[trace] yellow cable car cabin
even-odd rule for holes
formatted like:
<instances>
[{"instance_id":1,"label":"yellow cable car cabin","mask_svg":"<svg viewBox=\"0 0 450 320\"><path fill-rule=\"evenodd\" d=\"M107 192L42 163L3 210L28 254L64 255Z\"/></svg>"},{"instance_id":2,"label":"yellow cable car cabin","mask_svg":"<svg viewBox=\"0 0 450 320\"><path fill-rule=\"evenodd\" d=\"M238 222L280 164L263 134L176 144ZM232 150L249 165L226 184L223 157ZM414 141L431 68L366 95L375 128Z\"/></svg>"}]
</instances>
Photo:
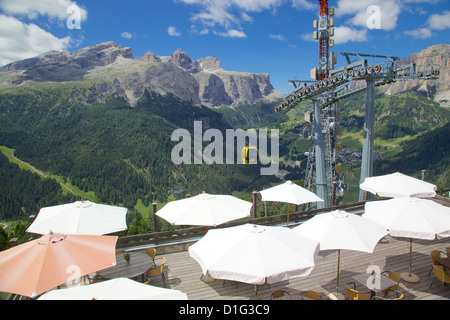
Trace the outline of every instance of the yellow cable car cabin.
<instances>
[{"instance_id":1,"label":"yellow cable car cabin","mask_svg":"<svg viewBox=\"0 0 450 320\"><path fill-rule=\"evenodd\" d=\"M258 149L255 147L244 147L241 152L241 157L244 164L257 164L259 160L259 156Z\"/></svg>"}]
</instances>

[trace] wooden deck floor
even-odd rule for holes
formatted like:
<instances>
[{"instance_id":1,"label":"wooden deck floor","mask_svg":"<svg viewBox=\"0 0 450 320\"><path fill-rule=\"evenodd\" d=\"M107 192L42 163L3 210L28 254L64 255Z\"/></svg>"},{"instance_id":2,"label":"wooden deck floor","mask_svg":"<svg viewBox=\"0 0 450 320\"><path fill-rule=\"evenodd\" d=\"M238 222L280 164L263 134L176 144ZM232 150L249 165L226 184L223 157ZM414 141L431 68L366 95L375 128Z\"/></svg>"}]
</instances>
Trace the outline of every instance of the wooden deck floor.
<instances>
[{"instance_id":1,"label":"wooden deck floor","mask_svg":"<svg viewBox=\"0 0 450 320\"><path fill-rule=\"evenodd\" d=\"M268 300L272 291L278 289L288 289L293 299L299 298L300 293L306 290L314 290L320 293L323 299L328 299L329 294L336 291L337 257L337 251L320 252L316 260L316 267L310 276L286 281L275 284L259 286L257 296L255 295L254 286L249 284L218 280L208 283L201 280L202 273L199 265L186 251L157 256L157 263L163 256L167 259L165 271L167 287L185 292L190 300ZM346 297L344 284L354 281L350 278L357 273L364 273L370 265L377 265L382 271L389 270L396 271L400 273L408 271L410 243L409 239L395 238L388 236L382 241L378 243L374 252L370 254L351 251L341 251L340 275L339 290ZM436 279L431 289L429 288L434 276L433 272L428 276L431 266L431 259L430 254L432 250L440 250L445 251L445 247L450 247L450 238L431 241L419 240L413 240L413 273L420 277L420 282L414 283L400 282L399 291L403 292L405 300L450 300L450 285L444 286ZM158 286L164 286L161 277L153 277L150 284ZM369 294L368 289L358 284L356 289Z\"/></svg>"}]
</instances>

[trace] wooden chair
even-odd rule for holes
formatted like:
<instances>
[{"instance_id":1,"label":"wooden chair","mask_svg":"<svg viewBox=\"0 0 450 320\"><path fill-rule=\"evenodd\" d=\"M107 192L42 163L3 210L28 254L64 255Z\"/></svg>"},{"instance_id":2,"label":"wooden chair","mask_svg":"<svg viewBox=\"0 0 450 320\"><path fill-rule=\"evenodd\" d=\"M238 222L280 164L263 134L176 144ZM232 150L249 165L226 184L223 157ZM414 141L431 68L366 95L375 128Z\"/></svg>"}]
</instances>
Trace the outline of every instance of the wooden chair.
<instances>
[{"instance_id":1,"label":"wooden chair","mask_svg":"<svg viewBox=\"0 0 450 320\"><path fill-rule=\"evenodd\" d=\"M157 276L161 275L164 285L166 288L165 277L163 270L166 259L164 258L162 258L161 264L159 267L155 268L150 268L147 272L147 278L148 282L146 283L149 283L151 277Z\"/></svg>"},{"instance_id":2,"label":"wooden chair","mask_svg":"<svg viewBox=\"0 0 450 320\"><path fill-rule=\"evenodd\" d=\"M436 279L437 279L443 283L443 294L444 292L444 285L450 283L450 273L446 271L445 272L445 267L441 265L433 265L433 268L435 277L430 285L430 290L435 280Z\"/></svg>"},{"instance_id":3,"label":"wooden chair","mask_svg":"<svg viewBox=\"0 0 450 320\"><path fill-rule=\"evenodd\" d=\"M440 258L441 260L441 254L442 252L438 250L433 250L431 253L432 265L430 270L428 276L430 276L432 271L433 271L433 266L436 265L441 265L437 262Z\"/></svg>"},{"instance_id":4,"label":"wooden chair","mask_svg":"<svg viewBox=\"0 0 450 320\"><path fill-rule=\"evenodd\" d=\"M356 290L356 286L353 282L354 289L352 289L347 285L345 285L345 287L347 294L348 300L371 300L369 296Z\"/></svg>"},{"instance_id":5,"label":"wooden chair","mask_svg":"<svg viewBox=\"0 0 450 320\"><path fill-rule=\"evenodd\" d=\"M146 250L146 254L152 258L153 260L153 265L156 267L155 259L156 255L156 249L152 248L147 248Z\"/></svg>"},{"instance_id":6,"label":"wooden chair","mask_svg":"<svg viewBox=\"0 0 450 320\"><path fill-rule=\"evenodd\" d=\"M402 293L398 291L392 291L392 293L396 296L393 298L391 298L384 296L385 297L375 296L371 299L373 300L402 300L404 296L403 293Z\"/></svg>"},{"instance_id":7,"label":"wooden chair","mask_svg":"<svg viewBox=\"0 0 450 320\"><path fill-rule=\"evenodd\" d=\"M280 289L279 289L277 290L276 290L271 293L270 300L272 300L280 298L287 296L287 297L290 301L291 297L291 296L288 291Z\"/></svg>"},{"instance_id":8,"label":"wooden chair","mask_svg":"<svg viewBox=\"0 0 450 320\"><path fill-rule=\"evenodd\" d=\"M394 271L389 271L387 272L383 272L383 274L387 274L387 277L392 280L396 282L397 282L397 284L382 291L383 292L385 297L387 297L388 296L390 292L394 292L398 290L399 284L401 280L400 274Z\"/></svg>"},{"instance_id":9,"label":"wooden chair","mask_svg":"<svg viewBox=\"0 0 450 320\"><path fill-rule=\"evenodd\" d=\"M321 297L319 293L315 291L309 290L302 292L302 293L300 297L303 298L303 297L307 298L311 300L321 300Z\"/></svg>"}]
</instances>

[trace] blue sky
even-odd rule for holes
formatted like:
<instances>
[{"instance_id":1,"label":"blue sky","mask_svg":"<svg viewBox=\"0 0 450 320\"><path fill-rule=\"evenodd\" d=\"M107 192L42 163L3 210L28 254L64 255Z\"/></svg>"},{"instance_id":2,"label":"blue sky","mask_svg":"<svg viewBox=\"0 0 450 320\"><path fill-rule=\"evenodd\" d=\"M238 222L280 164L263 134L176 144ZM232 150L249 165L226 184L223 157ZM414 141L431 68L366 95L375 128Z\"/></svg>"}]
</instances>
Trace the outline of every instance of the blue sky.
<instances>
[{"instance_id":1,"label":"blue sky","mask_svg":"<svg viewBox=\"0 0 450 320\"><path fill-rule=\"evenodd\" d=\"M0 0L0 65L38 55L50 50L68 50L72 52L100 42L113 41L133 49L134 57L139 57L149 50L160 56L170 55L179 48L183 49L194 61L210 55L220 59L224 69L228 70L270 74L273 87L283 93L288 93L294 88L286 82L291 79L307 80L311 69L318 64L318 43L312 39L312 21L318 18L318 0L129 0L125 1L105 0ZM339 52L357 52L405 57L435 44L450 44L450 6L448 0L339 0L329 1L329 5L335 7L335 47L331 50L338 55L338 66L345 65L345 59ZM72 17L78 18L80 29L69 29L66 21ZM367 19L379 18L379 29L367 28ZM366 11L373 4L381 10L379 15ZM68 8L74 5L80 10L68 12Z\"/></svg>"}]
</instances>

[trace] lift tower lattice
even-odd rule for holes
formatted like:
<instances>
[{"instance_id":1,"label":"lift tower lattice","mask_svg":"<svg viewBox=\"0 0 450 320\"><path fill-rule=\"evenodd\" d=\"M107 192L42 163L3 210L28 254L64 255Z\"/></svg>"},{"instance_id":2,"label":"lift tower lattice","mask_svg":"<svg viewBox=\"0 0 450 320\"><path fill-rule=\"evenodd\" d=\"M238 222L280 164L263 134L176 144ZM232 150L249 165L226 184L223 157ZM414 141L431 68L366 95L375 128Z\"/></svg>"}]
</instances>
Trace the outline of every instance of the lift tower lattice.
<instances>
[{"instance_id":1,"label":"lift tower lattice","mask_svg":"<svg viewBox=\"0 0 450 320\"><path fill-rule=\"evenodd\" d=\"M314 21L314 39L319 40L319 66L311 70L311 77L316 80L312 85L308 81L291 81L294 85L295 89L283 99L280 105L275 108L276 111L286 112L298 105L302 100L311 100L313 104L313 144L310 149L304 185L311 189L315 186L317 195L324 199L323 203L317 203L318 207L327 207L331 204L336 202L336 193L332 191L332 182L338 182L340 176L336 174L336 154L338 145L336 141L338 137L338 104L342 99L360 92L366 89L366 113L365 117L363 151L360 182L363 182L366 177L372 176L373 164L374 110L374 87L397 81L437 79L439 75L439 68L433 65L418 66L414 63L403 65L398 63L398 57L353 53L340 53L346 57L348 65L335 69L336 55L329 50L334 46L334 42L331 38L334 34L334 19L334 8L328 6L328 0L319 0L320 6L320 19ZM372 65L368 64L366 57L388 59L388 62ZM349 56L358 56L361 61L351 62ZM358 199L362 200L364 195L361 191Z\"/></svg>"}]
</instances>

